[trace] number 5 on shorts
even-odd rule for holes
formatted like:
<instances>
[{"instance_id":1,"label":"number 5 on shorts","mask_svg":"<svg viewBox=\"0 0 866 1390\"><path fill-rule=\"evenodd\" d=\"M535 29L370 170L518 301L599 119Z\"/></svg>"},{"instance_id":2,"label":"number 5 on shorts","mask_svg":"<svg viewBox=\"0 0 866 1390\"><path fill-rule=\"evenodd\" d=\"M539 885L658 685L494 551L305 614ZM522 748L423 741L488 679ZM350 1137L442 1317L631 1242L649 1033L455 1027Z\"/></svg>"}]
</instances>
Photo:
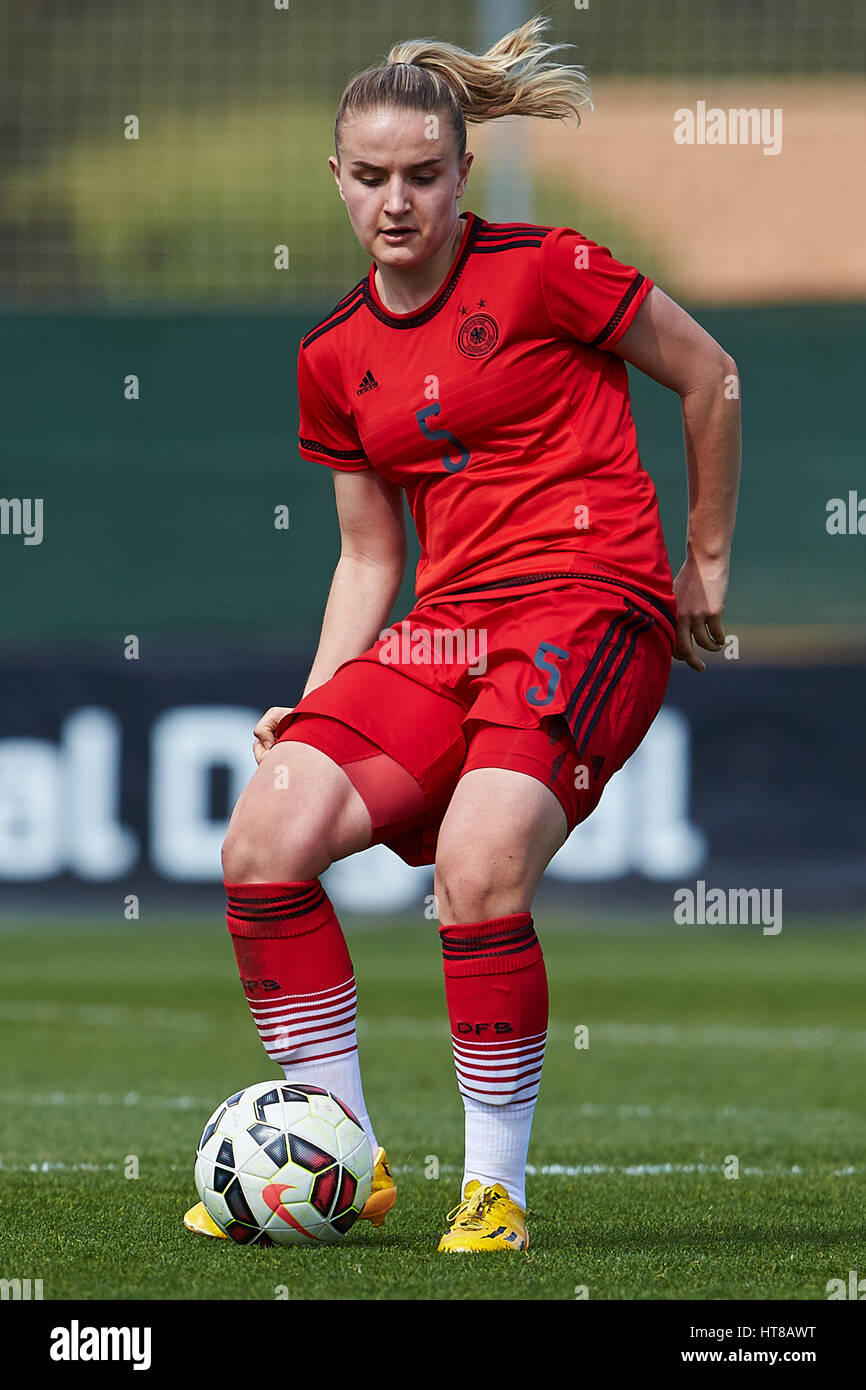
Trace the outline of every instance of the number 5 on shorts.
<instances>
[{"instance_id":1,"label":"number 5 on shorts","mask_svg":"<svg viewBox=\"0 0 866 1390\"><path fill-rule=\"evenodd\" d=\"M550 704L559 685L561 674L560 670L549 658L554 656L566 661L570 652L550 643L540 642L534 658L534 664L548 674L549 678L547 690L543 695L541 685L530 688L527 692L527 701L535 707L542 707Z\"/></svg>"}]
</instances>

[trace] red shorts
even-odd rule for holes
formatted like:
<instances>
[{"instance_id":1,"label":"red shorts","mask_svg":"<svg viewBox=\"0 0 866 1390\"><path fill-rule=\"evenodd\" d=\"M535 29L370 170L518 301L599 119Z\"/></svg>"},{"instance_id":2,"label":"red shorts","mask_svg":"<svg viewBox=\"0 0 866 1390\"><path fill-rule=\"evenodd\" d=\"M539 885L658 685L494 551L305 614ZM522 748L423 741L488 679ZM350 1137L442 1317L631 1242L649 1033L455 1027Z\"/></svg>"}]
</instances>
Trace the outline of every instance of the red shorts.
<instances>
[{"instance_id":1,"label":"red shorts","mask_svg":"<svg viewBox=\"0 0 866 1390\"><path fill-rule=\"evenodd\" d=\"M370 810L374 843L385 843L410 865L433 864L439 827L459 778L472 769L492 767L524 772L550 788L564 809L569 832L595 809L605 784L636 749L661 707L670 673L674 634L669 618L626 596L573 583L522 597L501 590L483 598L425 605L391 628L367 652L342 664L331 679L302 699L277 728L278 741L296 740L316 746L345 769Z\"/></svg>"}]
</instances>

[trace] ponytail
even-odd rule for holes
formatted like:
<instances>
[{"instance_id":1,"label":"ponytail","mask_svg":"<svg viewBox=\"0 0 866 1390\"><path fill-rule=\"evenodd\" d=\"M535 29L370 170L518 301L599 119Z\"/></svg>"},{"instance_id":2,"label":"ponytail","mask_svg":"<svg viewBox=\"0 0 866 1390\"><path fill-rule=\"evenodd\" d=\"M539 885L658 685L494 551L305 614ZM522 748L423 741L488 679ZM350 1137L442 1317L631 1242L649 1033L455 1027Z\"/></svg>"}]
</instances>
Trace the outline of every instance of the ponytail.
<instances>
[{"instance_id":1,"label":"ponytail","mask_svg":"<svg viewBox=\"0 0 866 1390\"><path fill-rule=\"evenodd\" d=\"M339 155L339 133L343 120L350 115L379 108L406 109L427 113L446 113L452 123L460 160L466 149L466 123L479 123L507 116L533 116L548 119L572 118L580 124L580 105L591 104L588 78L582 67L564 65L550 59L551 54L567 45L545 44L540 37L551 21L539 14L497 41L485 54L475 54L447 42L426 38L403 41L392 46L385 64L364 70L351 80L342 96L335 123L335 147Z\"/></svg>"}]
</instances>

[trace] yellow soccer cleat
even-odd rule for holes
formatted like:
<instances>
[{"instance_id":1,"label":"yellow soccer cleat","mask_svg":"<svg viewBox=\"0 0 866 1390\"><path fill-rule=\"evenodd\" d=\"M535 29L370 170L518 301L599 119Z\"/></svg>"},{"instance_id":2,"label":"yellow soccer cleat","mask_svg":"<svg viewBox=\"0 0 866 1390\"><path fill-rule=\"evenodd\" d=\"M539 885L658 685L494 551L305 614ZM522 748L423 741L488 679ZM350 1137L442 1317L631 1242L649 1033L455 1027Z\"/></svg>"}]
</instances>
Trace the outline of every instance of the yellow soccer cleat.
<instances>
[{"instance_id":1,"label":"yellow soccer cleat","mask_svg":"<svg viewBox=\"0 0 866 1390\"><path fill-rule=\"evenodd\" d=\"M359 1219L368 1220L376 1227L383 1225L387 1214L395 1204L397 1193L397 1185L393 1178L384 1148L380 1146L376 1151L374 1163L374 1172L371 1193L362 1210Z\"/></svg>"},{"instance_id":2,"label":"yellow soccer cleat","mask_svg":"<svg viewBox=\"0 0 866 1390\"><path fill-rule=\"evenodd\" d=\"M225 1233L220 1229L210 1216L202 1202L198 1202L185 1214L183 1222L185 1228L194 1233L214 1237L226 1239Z\"/></svg>"},{"instance_id":3,"label":"yellow soccer cleat","mask_svg":"<svg viewBox=\"0 0 866 1390\"><path fill-rule=\"evenodd\" d=\"M381 1226L396 1200L397 1187L392 1175L384 1148L379 1147L376 1152L371 1193L358 1219L370 1220L373 1226ZM198 1202L185 1214L183 1223L186 1229L196 1234L226 1239L225 1234L212 1219L202 1202Z\"/></svg>"},{"instance_id":4,"label":"yellow soccer cleat","mask_svg":"<svg viewBox=\"0 0 866 1390\"><path fill-rule=\"evenodd\" d=\"M512 1201L504 1187L498 1183L483 1187L477 1179L467 1184L463 1200L447 1217L452 1223L451 1229L440 1239L438 1252L480 1253L504 1250L527 1251L529 1246L525 1211Z\"/></svg>"}]
</instances>

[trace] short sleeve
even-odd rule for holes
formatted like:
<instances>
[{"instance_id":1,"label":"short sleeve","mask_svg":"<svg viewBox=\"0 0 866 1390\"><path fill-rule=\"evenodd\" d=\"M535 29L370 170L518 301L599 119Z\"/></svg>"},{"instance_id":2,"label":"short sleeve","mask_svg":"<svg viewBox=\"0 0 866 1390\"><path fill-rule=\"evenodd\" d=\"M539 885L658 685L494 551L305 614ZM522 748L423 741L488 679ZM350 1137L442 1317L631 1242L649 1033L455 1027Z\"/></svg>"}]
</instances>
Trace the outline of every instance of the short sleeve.
<instances>
[{"instance_id":1,"label":"short sleeve","mask_svg":"<svg viewBox=\"0 0 866 1390\"><path fill-rule=\"evenodd\" d=\"M544 239L541 249L541 285L548 312L556 330L595 348L606 349L611 347L623 336L654 283L633 267L617 261L606 247L601 246L569 228L557 228Z\"/></svg>"},{"instance_id":2,"label":"short sleeve","mask_svg":"<svg viewBox=\"0 0 866 1390\"><path fill-rule=\"evenodd\" d=\"M298 355L299 451L303 458L322 463L341 471L359 471L369 469L371 465L364 452L348 403L341 402L337 391L325 392L314 375L307 352L301 347Z\"/></svg>"}]
</instances>

